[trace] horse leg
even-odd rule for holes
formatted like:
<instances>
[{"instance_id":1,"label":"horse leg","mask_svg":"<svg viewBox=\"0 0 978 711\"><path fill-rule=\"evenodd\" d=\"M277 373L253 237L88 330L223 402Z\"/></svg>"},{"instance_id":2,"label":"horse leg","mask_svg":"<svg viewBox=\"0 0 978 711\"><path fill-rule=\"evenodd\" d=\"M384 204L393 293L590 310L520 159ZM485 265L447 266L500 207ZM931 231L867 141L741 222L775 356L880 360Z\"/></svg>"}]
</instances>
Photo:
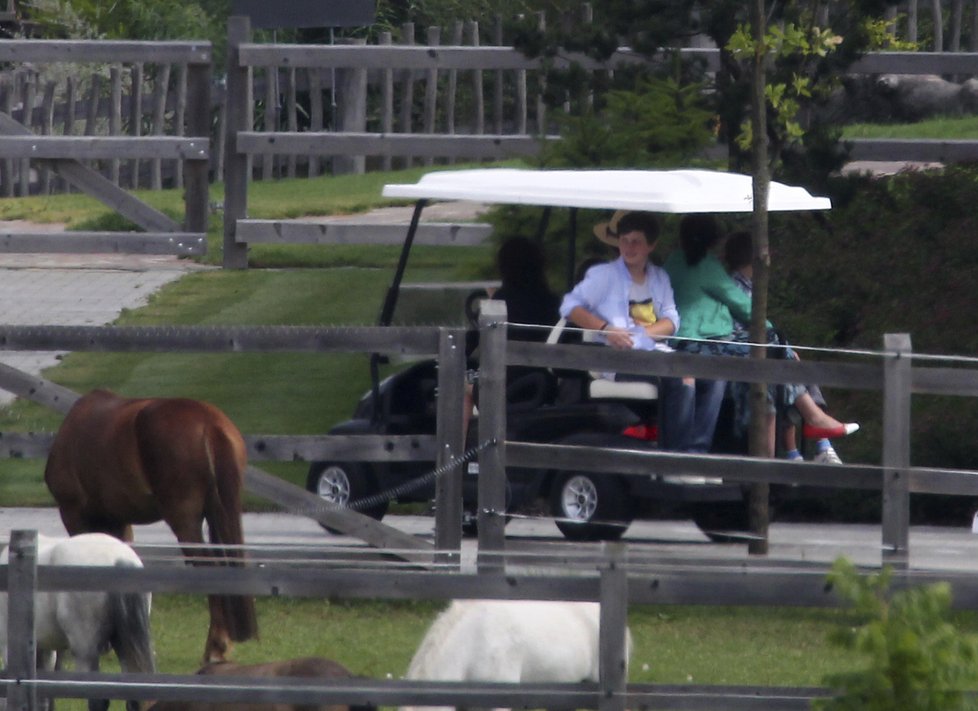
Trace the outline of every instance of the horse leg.
<instances>
[{"instance_id":1,"label":"horse leg","mask_svg":"<svg viewBox=\"0 0 978 711\"><path fill-rule=\"evenodd\" d=\"M131 524L103 519L98 519L84 515L81 510L62 506L60 510L61 519L69 536L74 536L79 534L97 532L106 534L128 543L133 542L133 534Z\"/></svg>"},{"instance_id":2,"label":"horse leg","mask_svg":"<svg viewBox=\"0 0 978 711\"><path fill-rule=\"evenodd\" d=\"M81 672L99 672L99 656L97 650L80 653L76 650L72 650L75 658L75 670ZM108 711L109 705L109 699L89 699L88 704L88 711Z\"/></svg>"},{"instance_id":3,"label":"horse leg","mask_svg":"<svg viewBox=\"0 0 978 711\"><path fill-rule=\"evenodd\" d=\"M203 664L226 661L232 647L221 596L209 594L208 601L210 620L203 658ZM183 555L194 565L208 564L198 559L205 557L214 557L212 552L203 548L204 541L200 523L181 521L171 518L166 520L182 546Z\"/></svg>"},{"instance_id":4,"label":"horse leg","mask_svg":"<svg viewBox=\"0 0 978 711\"><path fill-rule=\"evenodd\" d=\"M60 671L62 664L62 657L55 650L38 650L36 653L36 665L38 670L51 671ZM53 697L43 697L37 700L40 711L54 711L55 701Z\"/></svg>"}]
</instances>

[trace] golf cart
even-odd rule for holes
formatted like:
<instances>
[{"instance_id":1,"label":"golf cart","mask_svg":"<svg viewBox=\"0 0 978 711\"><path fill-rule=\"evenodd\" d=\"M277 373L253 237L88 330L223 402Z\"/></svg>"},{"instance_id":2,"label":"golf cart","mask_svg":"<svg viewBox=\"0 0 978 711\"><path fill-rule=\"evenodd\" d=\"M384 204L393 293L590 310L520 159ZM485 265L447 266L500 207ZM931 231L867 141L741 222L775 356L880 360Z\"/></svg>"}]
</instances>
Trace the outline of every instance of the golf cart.
<instances>
[{"instance_id":1,"label":"golf cart","mask_svg":"<svg viewBox=\"0 0 978 711\"><path fill-rule=\"evenodd\" d=\"M380 320L381 325L390 325L421 210L430 200L459 200L544 207L544 221L553 207L571 209L567 251L568 288L574 283L576 210L639 210L661 213L749 213L752 209L752 177L705 170L563 170L479 169L433 172L422 177L417 184L385 185L384 196L418 200ZM625 476L511 467L507 471L507 505L510 512L537 510L541 501L565 537L575 540L615 539L621 536L635 517L671 513L690 517L713 539L724 540L724 531L743 530L747 515L742 485L696 476ZM650 383L619 383L581 372L557 373L541 369L507 385L507 440L650 450L656 447L656 389ZM431 434L435 433L436 363L422 361L379 381L376 356L371 364L374 387L361 398L351 418L331 429L330 434ZM427 473L435 462L313 462L308 473L307 488L333 503L351 506L380 520L390 504L382 494ZM831 207L828 198L813 197L805 189L771 182L768 208L773 211L820 210ZM463 476L463 507L469 512L475 511L478 467L472 462ZM433 497L433 483L399 496L399 501L427 501ZM549 342L565 342L573 330L558 324L550 334ZM729 454L735 447L722 435L717 438L716 449ZM477 417L470 427L469 442L476 441ZM471 532L474 515L462 524Z\"/></svg>"}]
</instances>

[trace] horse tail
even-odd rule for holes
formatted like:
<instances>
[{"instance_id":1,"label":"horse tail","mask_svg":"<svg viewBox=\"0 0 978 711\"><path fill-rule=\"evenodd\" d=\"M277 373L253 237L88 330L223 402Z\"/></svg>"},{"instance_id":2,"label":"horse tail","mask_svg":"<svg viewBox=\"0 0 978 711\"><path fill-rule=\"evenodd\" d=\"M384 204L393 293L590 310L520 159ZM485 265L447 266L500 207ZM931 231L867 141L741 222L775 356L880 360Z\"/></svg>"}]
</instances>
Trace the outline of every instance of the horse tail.
<instances>
[{"instance_id":1,"label":"horse tail","mask_svg":"<svg viewBox=\"0 0 978 711\"><path fill-rule=\"evenodd\" d=\"M244 542L241 499L243 486L245 445L242 437L233 424L229 423L226 427L212 427L205 442L214 485L209 492L205 505L204 516L208 526L210 542L218 546L233 546L233 548L220 548L220 555L231 565L240 565L245 557L244 551L240 548ZM233 641L239 642L258 637L257 618L253 596L217 595L212 597L222 609L229 637Z\"/></svg>"},{"instance_id":2,"label":"horse tail","mask_svg":"<svg viewBox=\"0 0 978 711\"><path fill-rule=\"evenodd\" d=\"M126 672L138 672L155 673L155 666L150 625L150 595L146 593L125 593L113 592L108 595L109 612L112 628L110 643L119 659L122 670ZM131 561L120 560L115 565L129 567L137 567Z\"/></svg>"}]
</instances>

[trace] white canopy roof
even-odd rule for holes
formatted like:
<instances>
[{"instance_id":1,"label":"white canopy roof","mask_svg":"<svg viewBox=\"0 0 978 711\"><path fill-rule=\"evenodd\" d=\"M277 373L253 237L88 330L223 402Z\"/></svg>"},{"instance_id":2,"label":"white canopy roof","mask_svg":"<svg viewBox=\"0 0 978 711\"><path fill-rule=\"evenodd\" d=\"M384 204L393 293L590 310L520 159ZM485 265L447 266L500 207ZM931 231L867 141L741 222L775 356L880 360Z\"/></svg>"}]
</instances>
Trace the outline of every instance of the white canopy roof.
<instances>
[{"instance_id":1,"label":"white canopy roof","mask_svg":"<svg viewBox=\"0 0 978 711\"><path fill-rule=\"evenodd\" d=\"M752 176L708 170L542 170L494 168L490 169L446 170L427 173L415 184L387 184L382 191L385 197L442 200L467 200L492 203L607 209L637 210L664 213L743 213L753 211ZM806 189L771 181L768 209L774 211L820 210L831 209L830 199L823 197L814 197Z\"/></svg>"}]
</instances>

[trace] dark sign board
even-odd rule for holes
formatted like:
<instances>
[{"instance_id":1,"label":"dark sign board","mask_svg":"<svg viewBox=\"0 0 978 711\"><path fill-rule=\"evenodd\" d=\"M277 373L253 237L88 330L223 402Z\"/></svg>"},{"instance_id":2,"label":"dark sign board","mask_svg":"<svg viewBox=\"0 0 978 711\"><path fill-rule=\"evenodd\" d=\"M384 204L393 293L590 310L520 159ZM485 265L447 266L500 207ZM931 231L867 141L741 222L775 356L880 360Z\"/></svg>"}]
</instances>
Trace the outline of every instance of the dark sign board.
<instances>
[{"instance_id":1,"label":"dark sign board","mask_svg":"<svg viewBox=\"0 0 978 711\"><path fill-rule=\"evenodd\" d=\"M253 28L354 27L369 25L375 21L375 0L233 0L232 15L249 17Z\"/></svg>"}]
</instances>

